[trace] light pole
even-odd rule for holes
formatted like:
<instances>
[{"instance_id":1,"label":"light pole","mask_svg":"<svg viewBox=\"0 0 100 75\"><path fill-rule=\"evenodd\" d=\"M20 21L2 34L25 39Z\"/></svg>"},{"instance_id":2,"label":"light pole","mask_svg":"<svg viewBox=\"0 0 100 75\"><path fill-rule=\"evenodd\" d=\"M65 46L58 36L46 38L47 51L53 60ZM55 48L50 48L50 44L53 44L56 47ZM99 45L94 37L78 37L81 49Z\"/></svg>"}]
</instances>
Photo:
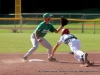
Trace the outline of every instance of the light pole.
<instances>
[{"instance_id":1,"label":"light pole","mask_svg":"<svg viewBox=\"0 0 100 75\"><path fill-rule=\"evenodd\" d=\"M1 0L0 1L0 14L1 12Z\"/></svg>"}]
</instances>

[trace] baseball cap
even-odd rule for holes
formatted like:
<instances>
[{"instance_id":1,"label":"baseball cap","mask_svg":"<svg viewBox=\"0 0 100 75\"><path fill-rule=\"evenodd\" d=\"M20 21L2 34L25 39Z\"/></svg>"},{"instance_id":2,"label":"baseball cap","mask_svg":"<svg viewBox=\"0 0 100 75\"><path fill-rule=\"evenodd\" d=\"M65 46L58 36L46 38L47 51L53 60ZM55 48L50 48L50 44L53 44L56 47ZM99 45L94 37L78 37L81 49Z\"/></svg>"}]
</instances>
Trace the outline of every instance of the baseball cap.
<instances>
[{"instance_id":1,"label":"baseball cap","mask_svg":"<svg viewBox=\"0 0 100 75\"><path fill-rule=\"evenodd\" d=\"M53 16L48 13L44 13L43 16L43 18L49 17Z\"/></svg>"},{"instance_id":2,"label":"baseball cap","mask_svg":"<svg viewBox=\"0 0 100 75\"><path fill-rule=\"evenodd\" d=\"M70 33L69 29L65 28L63 28L61 34L62 35L66 34L70 34Z\"/></svg>"}]
</instances>

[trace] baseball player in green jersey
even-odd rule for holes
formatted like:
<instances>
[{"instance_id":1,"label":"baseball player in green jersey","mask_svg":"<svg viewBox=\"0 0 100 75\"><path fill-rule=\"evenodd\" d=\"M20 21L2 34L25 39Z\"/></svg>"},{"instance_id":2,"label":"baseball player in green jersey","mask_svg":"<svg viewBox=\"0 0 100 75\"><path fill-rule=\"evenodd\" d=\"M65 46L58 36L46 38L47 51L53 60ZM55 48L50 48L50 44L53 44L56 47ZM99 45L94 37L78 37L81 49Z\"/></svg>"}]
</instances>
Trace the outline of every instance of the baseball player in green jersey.
<instances>
[{"instance_id":1,"label":"baseball player in green jersey","mask_svg":"<svg viewBox=\"0 0 100 75\"><path fill-rule=\"evenodd\" d=\"M49 31L52 32L58 33L64 26L61 25L58 29L55 29L53 25L50 23L51 19L51 16L53 16L48 13L44 13L43 15L44 21L41 22L33 32L30 38L33 46L32 45L32 49L31 47L28 52L24 55L23 59L25 60L23 61L27 61L27 58L34 52L35 52L38 47L38 46L40 43L43 47L47 48L48 52L48 60L51 61L58 61L56 59L52 57L51 59L50 56L52 53L52 46L51 45L44 37Z\"/></svg>"}]
</instances>

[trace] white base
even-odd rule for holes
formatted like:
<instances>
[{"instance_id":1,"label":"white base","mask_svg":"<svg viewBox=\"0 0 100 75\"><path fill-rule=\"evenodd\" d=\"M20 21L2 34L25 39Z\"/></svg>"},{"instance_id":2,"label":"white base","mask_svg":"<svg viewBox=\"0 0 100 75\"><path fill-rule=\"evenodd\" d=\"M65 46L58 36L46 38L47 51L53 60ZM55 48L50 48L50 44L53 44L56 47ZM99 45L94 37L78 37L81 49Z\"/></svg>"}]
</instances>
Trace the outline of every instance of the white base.
<instances>
[{"instance_id":1,"label":"white base","mask_svg":"<svg viewBox=\"0 0 100 75\"><path fill-rule=\"evenodd\" d=\"M29 62L43 62L45 60L37 59L30 59Z\"/></svg>"}]
</instances>

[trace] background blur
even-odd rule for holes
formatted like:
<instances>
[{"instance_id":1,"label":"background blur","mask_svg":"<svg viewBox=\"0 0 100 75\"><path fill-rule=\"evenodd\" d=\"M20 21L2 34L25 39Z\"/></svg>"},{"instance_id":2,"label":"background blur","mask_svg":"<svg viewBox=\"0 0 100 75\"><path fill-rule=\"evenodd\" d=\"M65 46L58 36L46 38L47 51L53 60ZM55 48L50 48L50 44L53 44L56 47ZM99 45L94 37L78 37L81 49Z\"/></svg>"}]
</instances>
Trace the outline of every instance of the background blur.
<instances>
[{"instance_id":1,"label":"background blur","mask_svg":"<svg viewBox=\"0 0 100 75\"><path fill-rule=\"evenodd\" d=\"M47 1L43 0L0 0L0 51L1 53L19 52L27 52L28 49L31 48L32 45L29 39L31 34L40 22L41 21L43 21L42 15L47 12L53 15L51 23L53 24L55 28L58 28L60 25L60 17L62 16L66 17L69 21L69 24L66 26L65 27L70 29L70 31L73 35L73 33L81 40L82 44L82 50L85 51L100 51L100 40L99 42L100 36L100 5L98 1L92 1L80 0L82 1L77 0L73 1L74 0L69 0L65 1L65 0L58 1L50 0L51 1L45 0ZM61 35L59 32L58 35L55 36L55 32L54 34L49 33L45 38L54 46L57 41ZM68 46L67 48L66 45L62 45L58 50L58 52L63 52L70 51ZM40 44L39 49L37 52L46 52L47 50L43 48ZM63 51L62 49L63 47Z\"/></svg>"},{"instance_id":2,"label":"background blur","mask_svg":"<svg viewBox=\"0 0 100 75\"><path fill-rule=\"evenodd\" d=\"M69 0L65 1L65 0L58 1L50 0L51 1L45 0L27 0L29 1L25 0L21 0L22 13L39 13L43 12L41 13L48 12L55 13L53 12L57 13L61 12L65 13L66 11L66 13L71 12L69 13L76 12L80 12L80 10L91 8L100 8L100 4L99 1L95 0L96 1L81 0L80 1L78 0L73 1L75 0ZM14 8L15 10L15 0L0 0L0 14L5 14L14 13L15 12ZM82 13L86 13L84 12L88 13L87 12L91 13L96 12L94 13L99 13L99 12L95 10L93 11L82 11Z\"/></svg>"},{"instance_id":3,"label":"background blur","mask_svg":"<svg viewBox=\"0 0 100 75\"><path fill-rule=\"evenodd\" d=\"M87 30L91 32L92 29L92 33L100 33L100 5L98 1L81 1L75 0L77 1L67 1L67 2L63 0L61 1L57 1L57 2L52 0L48 1L42 0L43 1L39 0L28 0L30 1L24 0L0 0L0 29L3 29L3 31L8 29L13 30L11 29L19 30L20 33L22 30L22 28L25 32L25 29L30 30L30 29L34 29L41 21L42 20L44 19L41 19L43 14L47 12L53 15L52 20L53 21L51 21L53 25L60 25L59 17L60 18L62 16L66 17L67 18L68 18L70 26L69 24L69 27L70 29L74 28L75 30L77 29L81 31L83 34L84 30ZM16 1L21 1L21 11L18 10L20 9L16 9L20 12L21 12L21 16L20 19L8 19L11 18L15 18L15 12L16 14L15 9L16 11L15 6ZM85 21L82 20L84 19ZM34 28L32 28L33 26Z\"/></svg>"}]
</instances>

